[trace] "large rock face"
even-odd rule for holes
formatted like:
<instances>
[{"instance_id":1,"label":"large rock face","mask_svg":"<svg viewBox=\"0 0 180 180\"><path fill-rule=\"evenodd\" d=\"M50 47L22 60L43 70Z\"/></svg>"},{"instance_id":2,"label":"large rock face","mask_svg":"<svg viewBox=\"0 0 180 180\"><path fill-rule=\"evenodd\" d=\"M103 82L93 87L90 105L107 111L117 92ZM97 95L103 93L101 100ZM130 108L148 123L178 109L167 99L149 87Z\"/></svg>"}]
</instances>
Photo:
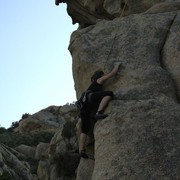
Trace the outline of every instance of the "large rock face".
<instances>
[{"instance_id":1,"label":"large rock face","mask_svg":"<svg viewBox=\"0 0 180 180\"><path fill-rule=\"evenodd\" d=\"M95 154L95 159L94 168L88 162L92 160L81 161L78 170L77 179L84 179L86 173L87 179L106 179L176 179L180 178L179 164L180 154L180 106L179 102L180 96L180 32L180 13L178 9L180 1L169 1L157 5L157 1L127 1L138 8L138 4L143 5L145 2L149 6L139 6L145 8L135 11L140 12L146 9L148 11L138 14L132 14L125 17L121 17L111 20L100 20L95 24L76 31L72 34L69 49L73 58L73 72L77 97L89 86L91 75L97 70L102 70L106 72L111 70L115 62L121 61L122 65L118 74L105 88L115 92L115 98L110 104L106 112L110 115L105 120L97 122L94 129L95 144L94 148ZM91 173L87 173L87 167L84 171L84 166L88 167ZM156 4L153 8L151 4ZM112 9L117 7L113 5ZM104 3L109 1L103 1Z\"/></svg>"},{"instance_id":2,"label":"large rock face","mask_svg":"<svg viewBox=\"0 0 180 180\"><path fill-rule=\"evenodd\" d=\"M21 133L34 132L46 130L56 131L57 129L63 126L65 122L65 118L63 116L64 112L63 112L66 106L50 106L32 115L28 115L27 117L22 119L19 122L19 126L13 130L15 132ZM68 112L69 110L69 106L68 106L67 110Z\"/></svg>"},{"instance_id":3,"label":"large rock face","mask_svg":"<svg viewBox=\"0 0 180 180\"><path fill-rule=\"evenodd\" d=\"M59 117L61 117L62 122L62 126L60 126L57 130L57 131L51 140L50 143L41 143L37 146L36 150L36 154L35 156L36 158L39 162L38 166L37 173L39 180L43 180L50 179L48 180L69 179L74 179L75 175L75 172L79 163L79 159L78 146L76 132L75 128L78 120L77 111L76 113L75 105L71 104L73 105L67 105L60 107L59 111Z\"/></svg>"},{"instance_id":4,"label":"large rock face","mask_svg":"<svg viewBox=\"0 0 180 180\"><path fill-rule=\"evenodd\" d=\"M166 2L166 0L72 0L74 1L68 0L55 0L55 4L59 6L59 3L67 3L67 11L70 16L71 16L73 24L78 23L79 23L80 27L81 28L86 27L90 25L95 24L98 19L102 19L111 20L117 17L120 17L143 12L147 10L151 7L159 3L160 8L158 8L158 12L163 11L172 11L177 10L180 6L178 2L179 1L175 1L171 0ZM157 7L155 7L156 11Z\"/></svg>"}]
</instances>

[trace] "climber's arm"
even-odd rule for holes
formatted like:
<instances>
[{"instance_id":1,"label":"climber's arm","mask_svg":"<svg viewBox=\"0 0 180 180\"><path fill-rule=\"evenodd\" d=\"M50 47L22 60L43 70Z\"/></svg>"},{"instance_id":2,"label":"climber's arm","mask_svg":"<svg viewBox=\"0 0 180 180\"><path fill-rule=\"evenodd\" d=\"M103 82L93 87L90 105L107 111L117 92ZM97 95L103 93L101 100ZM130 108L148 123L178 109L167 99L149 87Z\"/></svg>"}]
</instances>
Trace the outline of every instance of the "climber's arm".
<instances>
[{"instance_id":1,"label":"climber's arm","mask_svg":"<svg viewBox=\"0 0 180 180\"><path fill-rule=\"evenodd\" d=\"M106 74L105 75L98 79L97 78L97 82L100 84L103 84L106 80L111 78L116 75L118 71L121 64L122 63L116 63L116 64L110 73Z\"/></svg>"}]
</instances>

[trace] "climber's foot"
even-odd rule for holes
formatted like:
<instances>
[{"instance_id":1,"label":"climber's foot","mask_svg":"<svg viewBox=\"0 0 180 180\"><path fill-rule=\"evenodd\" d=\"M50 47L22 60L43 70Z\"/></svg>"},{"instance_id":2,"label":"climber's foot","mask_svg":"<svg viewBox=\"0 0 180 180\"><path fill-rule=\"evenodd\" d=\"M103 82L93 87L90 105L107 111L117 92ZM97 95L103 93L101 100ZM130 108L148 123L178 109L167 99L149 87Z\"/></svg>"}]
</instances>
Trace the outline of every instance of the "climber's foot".
<instances>
[{"instance_id":1,"label":"climber's foot","mask_svg":"<svg viewBox=\"0 0 180 180\"><path fill-rule=\"evenodd\" d=\"M103 119L109 116L106 114L96 113L95 118L96 120Z\"/></svg>"},{"instance_id":2,"label":"climber's foot","mask_svg":"<svg viewBox=\"0 0 180 180\"><path fill-rule=\"evenodd\" d=\"M80 155L81 157L86 159L89 158L85 151L86 150L82 150L80 153Z\"/></svg>"}]
</instances>

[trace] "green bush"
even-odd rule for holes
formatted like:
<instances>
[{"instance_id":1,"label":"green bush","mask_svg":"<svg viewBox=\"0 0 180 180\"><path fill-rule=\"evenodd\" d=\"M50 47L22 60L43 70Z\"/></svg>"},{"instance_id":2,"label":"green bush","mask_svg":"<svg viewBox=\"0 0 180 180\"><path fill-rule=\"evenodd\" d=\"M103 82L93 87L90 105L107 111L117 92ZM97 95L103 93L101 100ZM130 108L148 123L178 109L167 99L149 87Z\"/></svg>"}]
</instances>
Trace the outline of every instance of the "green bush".
<instances>
[{"instance_id":1,"label":"green bush","mask_svg":"<svg viewBox=\"0 0 180 180\"><path fill-rule=\"evenodd\" d=\"M9 172L8 171L4 171L2 175L0 176L0 180L13 180L13 179Z\"/></svg>"},{"instance_id":2,"label":"green bush","mask_svg":"<svg viewBox=\"0 0 180 180\"><path fill-rule=\"evenodd\" d=\"M12 121L11 127L7 129L7 131L12 132L13 132L13 129L17 128L19 125L19 121L14 121L13 123Z\"/></svg>"},{"instance_id":3,"label":"green bush","mask_svg":"<svg viewBox=\"0 0 180 180\"><path fill-rule=\"evenodd\" d=\"M19 126L19 122L18 121L14 121L13 123L12 121L11 128L13 129Z\"/></svg>"},{"instance_id":4,"label":"green bush","mask_svg":"<svg viewBox=\"0 0 180 180\"><path fill-rule=\"evenodd\" d=\"M0 127L0 134L2 134L6 132L7 131L4 127Z\"/></svg>"},{"instance_id":5,"label":"green bush","mask_svg":"<svg viewBox=\"0 0 180 180\"><path fill-rule=\"evenodd\" d=\"M5 133L0 134L0 142L10 147L15 147L20 145L23 144L30 146L35 146L39 144L40 142L49 143L51 139L54 135L54 132L45 131L33 133L28 133L22 134L11 132L6 131Z\"/></svg>"},{"instance_id":6,"label":"green bush","mask_svg":"<svg viewBox=\"0 0 180 180\"><path fill-rule=\"evenodd\" d=\"M24 119L28 118L30 115L29 113L24 113L26 114L23 114L21 118Z\"/></svg>"}]
</instances>

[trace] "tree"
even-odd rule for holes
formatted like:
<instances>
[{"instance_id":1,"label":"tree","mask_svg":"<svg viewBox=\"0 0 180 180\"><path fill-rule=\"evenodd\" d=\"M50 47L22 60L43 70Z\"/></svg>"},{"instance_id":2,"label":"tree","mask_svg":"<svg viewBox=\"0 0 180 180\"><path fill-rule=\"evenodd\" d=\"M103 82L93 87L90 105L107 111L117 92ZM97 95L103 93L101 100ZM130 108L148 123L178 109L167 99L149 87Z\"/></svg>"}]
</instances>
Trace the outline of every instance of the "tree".
<instances>
[{"instance_id":1,"label":"tree","mask_svg":"<svg viewBox=\"0 0 180 180\"><path fill-rule=\"evenodd\" d=\"M13 121L15 122L12 122L11 128L13 129L19 126L19 122L17 121Z\"/></svg>"},{"instance_id":2,"label":"tree","mask_svg":"<svg viewBox=\"0 0 180 180\"><path fill-rule=\"evenodd\" d=\"M22 119L28 118L30 115L29 113L26 113L22 115Z\"/></svg>"}]
</instances>

